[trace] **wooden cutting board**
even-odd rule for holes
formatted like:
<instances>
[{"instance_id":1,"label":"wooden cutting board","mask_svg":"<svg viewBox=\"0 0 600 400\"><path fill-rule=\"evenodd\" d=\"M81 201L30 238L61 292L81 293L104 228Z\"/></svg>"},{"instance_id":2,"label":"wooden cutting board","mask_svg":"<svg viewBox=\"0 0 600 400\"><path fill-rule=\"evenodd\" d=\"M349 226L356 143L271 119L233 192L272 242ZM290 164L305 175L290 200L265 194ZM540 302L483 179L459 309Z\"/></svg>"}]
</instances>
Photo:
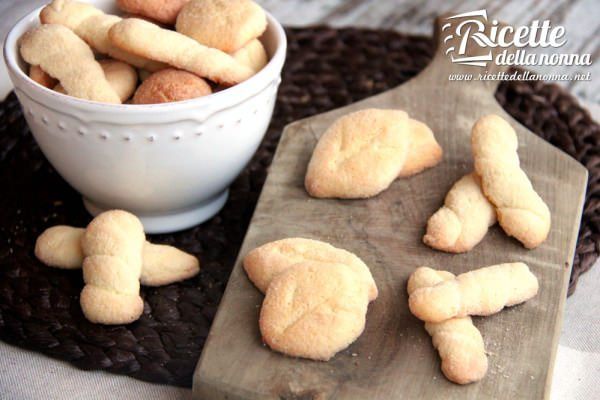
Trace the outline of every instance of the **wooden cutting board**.
<instances>
[{"instance_id":1,"label":"wooden cutting board","mask_svg":"<svg viewBox=\"0 0 600 400\"><path fill-rule=\"evenodd\" d=\"M540 399L549 397L553 363L561 327L563 309L584 199L587 171L576 161L527 130L503 111L494 98L497 82L453 82L448 80L449 73L480 73L484 68L452 64L444 53L448 46L457 45L453 39L441 45L432 63L416 78L392 90L349 106L293 123L285 129L249 229L194 375L194 399L236 399ZM322 240L356 253L369 265L380 290L380 297L369 306L365 331L355 343L327 363L287 357L269 350L261 341L258 319L263 297L248 280L242 267L242 258L250 250L269 241L296 236ZM527 250L517 241L506 236L498 226L493 227L481 243L468 254L452 255L430 249L421 241L428 218L441 206L448 190L457 179L472 170L470 135L472 125L479 117L493 112L510 121L519 135L519 153L523 167L552 212L552 228L548 239L536 250ZM306 167L319 136L339 116L367 107L400 108L431 127L444 150L444 161L436 167L411 178L399 180L377 197L365 200L321 200L309 198L302 185ZM406 283L411 271L422 265L462 273L482 266L515 261L526 261L540 281L540 292L534 299L490 317L473 319L484 338L489 357L489 372L481 382L465 386L449 383L440 372L438 356L421 322L410 314L407 303ZM448 21L441 17L436 24L439 28ZM486 70L496 72L503 70L490 65Z\"/></svg>"}]
</instances>

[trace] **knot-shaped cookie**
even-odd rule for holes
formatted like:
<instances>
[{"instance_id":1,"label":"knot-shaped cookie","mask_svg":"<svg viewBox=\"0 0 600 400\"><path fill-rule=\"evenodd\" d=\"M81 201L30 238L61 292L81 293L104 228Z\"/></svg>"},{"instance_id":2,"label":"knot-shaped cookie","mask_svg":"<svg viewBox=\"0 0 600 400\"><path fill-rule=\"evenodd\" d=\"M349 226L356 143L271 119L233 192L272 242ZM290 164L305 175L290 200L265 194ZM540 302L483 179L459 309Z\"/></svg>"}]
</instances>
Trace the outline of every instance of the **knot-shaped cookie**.
<instances>
[{"instance_id":1,"label":"knot-shaped cookie","mask_svg":"<svg viewBox=\"0 0 600 400\"><path fill-rule=\"evenodd\" d=\"M430 217L427 224L427 230L423 239L424 243L436 249L448 252L460 253L469 251L482 240L488 230L496 221L496 212L493 206L482 192L477 174L471 173L463 177L454 184L446 196L443 207Z\"/></svg>"},{"instance_id":2,"label":"knot-shaped cookie","mask_svg":"<svg viewBox=\"0 0 600 400\"><path fill-rule=\"evenodd\" d=\"M145 236L142 224L136 216L127 212L119 210L111 210L98 215L87 227L82 240L82 247L85 258L83 264L83 272L85 285L81 293L80 302L84 314L91 322L107 324L125 324L135 321L142 314L144 306L143 301L139 294L139 281L142 269L142 253L145 240Z\"/></svg>"},{"instance_id":3,"label":"knot-shaped cookie","mask_svg":"<svg viewBox=\"0 0 600 400\"><path fill-rule=\"evenodd\" d=\"M490 115L480 118L473 127L471 140L475 166L475 170L481 179L482 189L486 196L495 207L499 224L508 235L514 237L530 249L539 246L547 237L550 229L551 221L551 214L547 205L534 189L529 179L521 168L517 151L518 145L518 139L514 130L507 121L496 115Z\"/></svg>"},{"instance_id":4,"label":"knot-shaped cookie","mask_svg":"<svg viewBox=\"0 0 600 400\"><path fill-rule=\"evenodd\" d=\"M472 315L485 316L498 312L505 307L521 303L535 296L538 290L538 280L532 273L527 265L521 262L500 264L482 268L458 275L456 278L442 282L432 287L426 287L414 290L409 297L409 307L413 315L424 321L437 323L452 318Z\"/></svg>"},{"instance_id":5,"label":"knot-shaped cookie","mask_svg":"<svg viewBox=\"0 0 600 400\"><path fill-rule=\"evenodd\" d=\"M441 370L450 381L460 384L465 384L477 381L484 377L488 368L488 363L483 339L480 332L473 324L472 319L468 317L453 318L437 323L425 322L425 328L432 338L433 345L438 350L441 360ZM450 272L434 270L428 267L420 267L413 272L409 279L407 289L409 295L419 289L434 286L442 282L454 279L454 275Z\"/></svg>"}]
</instances>

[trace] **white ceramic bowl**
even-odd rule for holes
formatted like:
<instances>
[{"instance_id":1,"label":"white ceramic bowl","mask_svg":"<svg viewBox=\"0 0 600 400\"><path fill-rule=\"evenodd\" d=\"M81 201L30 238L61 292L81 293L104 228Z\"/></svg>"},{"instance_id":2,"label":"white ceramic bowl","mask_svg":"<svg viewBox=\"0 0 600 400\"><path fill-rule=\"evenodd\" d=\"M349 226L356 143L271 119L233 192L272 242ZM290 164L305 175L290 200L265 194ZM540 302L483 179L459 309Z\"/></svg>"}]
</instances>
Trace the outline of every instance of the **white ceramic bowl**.
<instances>
[{"instance_id":1,"label":"white ceramic bowl","mask_svg":"<svg viewBox=\"0 0 600 400\"><path fill-rule=\"evenodd\" d=\"M55 92L33 82L25 73L24 64L19 55L17 43L22 34L39 23L37 9L20 20L8 34L4 48L4 54L10 77L30 128L43 153L63 178L83 196L85 207L93 216L106 209L124 209L139 215L148 233L172 232L196 225L215 215L224 205L228 195L228 187L250 160L261 142L271 118L286 52L286 37L281 25L268 13L268 29L261 39L270 57L269 65L245 82L205 97L181 102L152 105L112 105L78 99ZM115 12L113 0L85 0L108 12Z\"/></svg>"}]
</instances>

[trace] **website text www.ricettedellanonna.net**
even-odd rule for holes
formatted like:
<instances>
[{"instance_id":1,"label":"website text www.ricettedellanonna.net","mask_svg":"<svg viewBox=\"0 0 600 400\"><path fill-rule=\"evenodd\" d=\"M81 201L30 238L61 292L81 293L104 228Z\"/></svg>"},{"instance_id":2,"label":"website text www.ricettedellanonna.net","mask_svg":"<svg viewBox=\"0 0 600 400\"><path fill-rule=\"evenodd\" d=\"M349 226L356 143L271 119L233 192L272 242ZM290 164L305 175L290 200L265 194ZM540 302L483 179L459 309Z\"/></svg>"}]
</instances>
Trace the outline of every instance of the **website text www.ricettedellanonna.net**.
<instances>
[{"instance_id":1,"label":"website text www.ricettedellanonna.net","mask_svg":"<svg viewBox=\"0 0 600 400\"><path fill-rule=\"evenodd\" d=\"M451 81L533 81L591 81L591 72L559 73L538 73L528 70L523 71L501 72L489 72L487 71L479 73L450 73L448 79Z\"/></svg>"}]
</instances>

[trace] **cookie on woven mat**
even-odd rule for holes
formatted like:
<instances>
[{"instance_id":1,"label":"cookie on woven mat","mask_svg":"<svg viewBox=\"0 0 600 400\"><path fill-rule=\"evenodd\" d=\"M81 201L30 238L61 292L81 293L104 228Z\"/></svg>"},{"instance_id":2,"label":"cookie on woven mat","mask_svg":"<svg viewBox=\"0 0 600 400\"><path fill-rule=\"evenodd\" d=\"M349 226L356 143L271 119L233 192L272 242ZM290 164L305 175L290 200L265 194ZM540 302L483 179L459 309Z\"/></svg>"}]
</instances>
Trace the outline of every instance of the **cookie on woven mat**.
<instances>
[{"instance_id":1,"label":"cookie on woven mat","mask_svg":"<svg viewBox=\"0 0 600 400\"><path fill-rule=\"evenodd\" d=\"M355 341L364 330L368 303L367 288L358 275L345 265L310 261L306 261L295 265L274 278L267 291L260 313L259 327L264 341L271 349L292 356L326 361Z\"/></svg>"},{"instance_id":2,"label":"cookie on woven mat","mask_svg":"<svg viewBox=\"0 0 600 400\"><path fill-rule=\"evenodd\" d=\"M141 284L147 286L162 286L190 278L198 274L200 269L199 262L196 257L171 246L150 243L145 241L142 252L142 271L140 277ZM65 269L80 269L83 264L84 256L81 244L85 229L62 225L47 228L37 239L35 246L35 255L44 264L51 267Z\"/></svg>"},{"instance_id":3,"label":"cookie on woven mat","mask_svg":"<svg viewBox=\"0 0 600 400\"><path fill-rule=\"evenodd\" d=\"M194 39L203 45L230 53L237 51L252 40L258 37L265 31L267 24L265 12L258 4L250 0L192 0L181 9L177 18L176 27L177 31Z\"/></svg>"},{"instance_id":4,"label":"cookie on woven mat","mask_svg":"<svg viewBox=\"0 0 600 400\"><path fill-rule=\"evenodd\" d=\"M137 89L133 98L133 104L154 104L186 100L200 97L208 95L212 93L211 87L205 80L190 72L169 68L155 73L146 78Z\"/></svg>"},{"instance_id":5,"label":"cookie on woven mat","mask_svg":"<svg viewBox=\"0 0 600 400\"><path fill-rule=\"evenodd\" d=\"M33 66L38 66L49 75L57 79L65 89L69 95L83 99L109 103L121 103L119 96L108 82L100 65L96 60L92 51L89 46L69 29L61 25L47 24L35 28L25 33L20 39L20 54L26 62Z\"/></svg>"},{"instance_id":6,"label":"cookie on woven mat","mask_svg":"<svg viewBox=\"0 0 600 400\"><path fill-rule=\"evenodd\" d=\"M368 294L370 302L378 297L378 290L375 282L367 265L358 257L352 253L321 241L303 238L287 238L268 243L254 249L247 254L243 261L244 268L249 278L261 292L265 293L274 277L296 264L300 262L313 261L324 263L333 263L345 265L359 276L364 285L368 288Z\"/></svg>"},{"instance_id":7,"label":"cookie on woven mat","mask_svg":"<svg viewBox=\"0 0 600 400\"><path fill-rule=\"evenodd\" d=\"M374 196L387 189L396 178L414 174L437 164L441 159L442 151L428 127L417 121L410 119L405 111L384 109L365 109L342 116L333 123L320 138L314 150L308 166L305 181L306 190L311 196L321 198L366 198Z\"/></svg>"},{"instance_id":8,"label":"cookie on woven mat","mask_svg":"<svg viewBox=\"0 0 600 400\"><path fill-rule=\"evenodd\" d=\"M164 24L170 25L174 25L177 17L182 8L189 0L116 0L117 6L124 11L135 15L139 15Z\"/></svg>"},{"instance_id":9,"label":"cookie on woven mat","mask_svg":"<svg viewBox=\"0 0 600 400\"><path fill-rule=\"evenodd\" d=\"M129 99L136 90L138 79L137 71L129 65L123 62L115 60L106 59L104 60L100 60L99 62L104 72L106 78L123 103ZM52 89L60 93L67 94L63 86L59 83Z\"/></svg>"},{"instance_id":10,"label":"cookie on woven mat","mask_svg":"<svg viewBox=\"0 0 600 400\"><path fill-rule=\"evenodd\" d=\"M112 324L125 324L137 320L143 312L144 303L139 294L139 280L142 268L142 252L145 241L145 236L142 223L135 215L121 210L110 210L102 213L95 217L87 227L81 241L83 252L85 256L83 264L83 273L85 285L80 295L80 304L85 317L93 323Z\"/></svg>"},{"instance_id":11,"label":"cookie on woven mat","mask_svg":"<svg viewBox=\"0 0 600 400\"><path fill-rule=\"evenodd\" d=\"M185 70L218 83L226 85L231 85L239 83L251 77L254 73L251 68L235 60L232 56L217 49L207 47L201 44L185 35L167 29L163 29L152 23L136 18L128 18L114 25L109 32L110 39L113 44L123 50L140 56L168 64L179 69Z\"/></svg>"}]
</instances>

